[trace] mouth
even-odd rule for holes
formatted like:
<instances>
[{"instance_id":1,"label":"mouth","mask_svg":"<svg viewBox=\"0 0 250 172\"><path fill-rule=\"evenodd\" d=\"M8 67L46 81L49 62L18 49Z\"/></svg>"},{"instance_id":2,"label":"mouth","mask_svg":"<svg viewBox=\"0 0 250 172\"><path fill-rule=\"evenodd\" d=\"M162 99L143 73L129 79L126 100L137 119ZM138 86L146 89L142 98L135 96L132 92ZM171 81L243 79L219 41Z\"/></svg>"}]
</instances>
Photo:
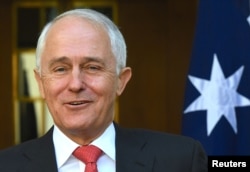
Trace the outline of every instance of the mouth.
<instances>
[{"instance_id":1,"label":"mouth","mask_svg":"<svg viewBox=\"0 0 250 172\"><path fill-rule=\"evenodd\" d=\"M74 101L66 103L73 106L76 106L86 104L91 102L89 101Z\"/></svg>"}]
</instances>

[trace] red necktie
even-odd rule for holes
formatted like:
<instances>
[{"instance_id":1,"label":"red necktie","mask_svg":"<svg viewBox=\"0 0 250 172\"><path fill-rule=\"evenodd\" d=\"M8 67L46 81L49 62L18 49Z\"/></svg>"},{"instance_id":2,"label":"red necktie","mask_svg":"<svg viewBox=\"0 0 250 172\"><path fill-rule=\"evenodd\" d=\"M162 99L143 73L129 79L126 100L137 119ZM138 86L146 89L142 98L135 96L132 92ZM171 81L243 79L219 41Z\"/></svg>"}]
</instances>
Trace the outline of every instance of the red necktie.
<instances>
[{"instance_id":1,"label":"red necktie","mask_svg":"<svg viewBox=\"0 0 250 172\"><path fill-rule=\"evenodd\" d=\"M85 163L86 167L85 168L85 172L98 172L97 169L97 163L96 165L97 160L100 156L102 154L102 150L101 150L97 147L93 145L88 145L90 146L83 146L76 148L76 149L73 153L74 156L80 160Z\"/></svg>"}]
</instances>

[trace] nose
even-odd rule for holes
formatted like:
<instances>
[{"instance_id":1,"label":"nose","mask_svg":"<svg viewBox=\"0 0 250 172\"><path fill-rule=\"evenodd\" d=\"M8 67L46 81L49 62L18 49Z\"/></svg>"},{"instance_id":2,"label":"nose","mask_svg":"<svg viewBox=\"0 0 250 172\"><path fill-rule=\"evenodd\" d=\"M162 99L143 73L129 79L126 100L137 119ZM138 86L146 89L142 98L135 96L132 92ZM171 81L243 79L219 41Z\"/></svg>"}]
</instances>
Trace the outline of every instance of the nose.
<instances>
[{"instance_id":1,"label":"nose","mask_svg":"<svg viewBox=\"0 0 250 172\"><path fill-rule=\"evenodd\" d=\"M73 92L78 92L84 89L85 88L84 77L83 79L83 74L79 69L76 69L72 70L72 71L69 82L69 90Z\"/></svg>"}]
</instances>

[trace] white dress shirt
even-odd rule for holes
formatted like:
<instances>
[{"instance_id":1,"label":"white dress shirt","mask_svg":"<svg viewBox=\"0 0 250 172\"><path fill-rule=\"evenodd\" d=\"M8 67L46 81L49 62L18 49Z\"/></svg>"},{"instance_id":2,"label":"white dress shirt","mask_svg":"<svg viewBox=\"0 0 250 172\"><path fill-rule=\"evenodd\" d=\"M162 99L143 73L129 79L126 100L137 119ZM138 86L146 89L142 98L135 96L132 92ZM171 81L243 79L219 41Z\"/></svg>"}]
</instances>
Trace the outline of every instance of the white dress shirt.
<instances>
[{"instance_id":1,"label":"white dress shirt","mask_svg":"<svg viewBox=\"0 0 250 172\"><path fill-rule=\"evenodd\" d=\"M61 132L59 128L56 126L54 126L53 137L53 139L57 164L58 172L83 172L85 168L85 164L76 158L72 155L73 151L79 146L81 146L74 142ZM97 163L98 172L114 172L116 171L115 166L115 131L113 123L104 131L104 133L103 134L91 143L91 145L94 145L100 148L104 152L98 160Z\"/></svg>"}]
</instances>

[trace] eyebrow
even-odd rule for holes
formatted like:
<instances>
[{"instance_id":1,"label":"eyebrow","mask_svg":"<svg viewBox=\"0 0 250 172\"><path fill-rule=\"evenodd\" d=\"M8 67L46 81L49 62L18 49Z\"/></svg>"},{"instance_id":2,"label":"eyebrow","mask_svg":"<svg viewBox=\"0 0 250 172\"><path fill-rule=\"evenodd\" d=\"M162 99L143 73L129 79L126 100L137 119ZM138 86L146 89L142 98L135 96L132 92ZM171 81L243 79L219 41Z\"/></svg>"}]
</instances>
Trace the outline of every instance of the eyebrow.
<instances>
[{"instance_id":1,"label":"eyebrow","mask_svg":"<svg viewBox=\"0 0 250 172\"><path fill-rule=\"evenodd\" d=\"M69 61L71 61L68 57L64 56L56 58L53 58L53 59L49 61L49 67L53 66L54 64L62 62L61 63L71 62ZM85 63L90 62L97 62L103 65L105 64L103 60L97 57L84 57L82 61L83 62Z\"/></svg>"},{"instance_id":2,"label":"eyebrow","mask_svg":"<svg viewBox=\"0 0 250 172\"><path fill-rule=\"evenodd\" d=\"M100 63L104 65L105 64L103 60L104 59L102 59L98 57L85 57L84 60L84 62L96 62Z\"/></svg>"},{"instance_id":3,"label":"eyebrow","mask_svg":"<svg viewBox=\"0 0 250 172\"><path fill-rule=\"evenodd\" d=\"M62 62L70 62L70 59L68 57L64 56L57 58L53 58L53 59L49 61L49 67L50 67L57 63Z\"/></svg>"}]
</instances>

